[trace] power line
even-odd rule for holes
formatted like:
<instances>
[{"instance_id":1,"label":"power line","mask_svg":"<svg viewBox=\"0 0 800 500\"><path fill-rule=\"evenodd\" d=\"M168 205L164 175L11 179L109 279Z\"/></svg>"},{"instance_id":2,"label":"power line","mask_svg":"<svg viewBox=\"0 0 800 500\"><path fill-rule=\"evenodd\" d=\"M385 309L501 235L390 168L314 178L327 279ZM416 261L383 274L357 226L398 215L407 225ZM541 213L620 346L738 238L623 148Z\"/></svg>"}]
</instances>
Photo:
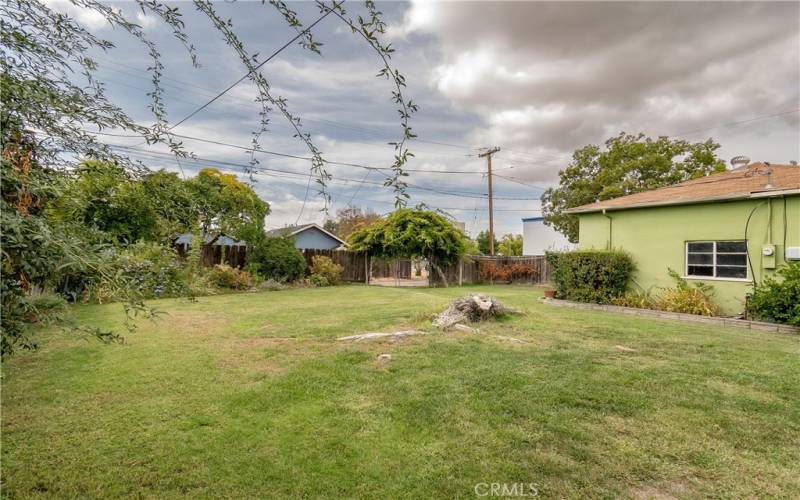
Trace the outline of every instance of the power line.
<instances>
[{"instance_id":1,"label":"power line","mask_svg":"<svg viewBox=\"0 0 800 500\"><path fill-rule=\"evenodd\" d=\"M463 191L445 190L412 184L408 182L408 188L413 189L434 192L439 194L457 197L478 198L486 198L488 194ZM251 165L207 158L195 158L198 160L210 163L240 167L253 170L264 170L306 176L306 173L297 172L266 167L261 166L255 167ZM143 150L134 146L130 146L109 144L108 146L114 148L139 152L154 155L173 158L174 154ZM495 199L509 201L538 201L538 198L511 197L495 197ZM381 186L385 185L381 182L369 182L365 180L363 182L367 184ZM361 167L376 171L382 170L376 167L362 166ZM310 159L291 155L282 155L302 159ZM355 179L344 179L356 182L362 182ZM332 163L340 165L353 165L349 164Z\"/></svg>"},{"instance_id":2,"label":"power line","mask_svg":"<svg viewBox=\"0 0 800 500\"><path fill-rule=\"evenodd\" d=\"M245 151L265 154L307 161L312 161L311 157L297 155L250 147L243 146L215 140L202 138L198 137L172 133L174 137L206 143L229 147ZM482 174L484 172L468 170L450 170L446 171L426 169L403 169L407 172L412 172L436 174ZM391 167L378 167L355 163L334 161L322 158L324 162L333 165L346 166L358 168L364 168L372 170L391 170ZM86 132L113 137L126 138L141 138L137 135L127 134L114 134L105 132L93 131L84 131Z\"/></svg>"},{"instance_id":3,"label":"power line","mask_svg":"<svg viewBox=\"0 0 800 500\"><path fill-rule=\"evenodd\" d=\"M378 137L386 141L393 140L372 129L327 119L302 117L304 122L317 122ZM213 97L212 90L181 80L164 76L163 78L177 83L179 85L164 85L182 89L194 90L195 93L209 97ZM138 68L100 57L95 58L109 64L133 70L133 72L115 68L107 68L107 69L138 78L148 79L139 73ZM426 140L416 137L409 139L414 142L437 145L473 151L479 149L474 146L438 141ZM243 98L226 94L225 98L235 101L243 107L252 107L252 102ZM117 84L137 89L145 92L149 90L111 79L106 79ZM178 101L194 105L188 100L171 97ZM453 156L447 153L437 153L446 156ZM433 153L429 151L420 150L420 152Z\"/></svg>"},{"instance_id":4,"label":"power line","mask_svg":"<svg viewBox=\"0 0 800 500\"><path fill-rule=\"evenodd\" d=\"M771 114L756 116L748 119L725 123L720 125L671 134L666 136L672 138L726 127L735 126L765 119L778 117L798 112L800 108ZM508 160L513 163L529 164L539 166L542 161L546 162L570 158L571 154L552 156L537 156L532 153L515 150L505 149L503 151L529 158L527 159L512 158ZM326 123L331 125L380 137L386 140L390 140L374 130L332 120L322 119L304 118L303 121ZM134 70L136 72L127 72L118 69L108 68L134 77L147 79L138 72L138 68L98 56L94 58L110 64ZM413 138L414 142L426 143L470 150L480 149L474 146ZM210 96L211 90L182 80L163 76L162 78L175 82L186 88L192 88L204 91L205 95ZM225 94L226 98L241 102L244 107L252 104L249 100ZM118 84L144 91L148 90L122 82L110 80ZM421 150L421 152L451 156L446 153L438 153ZM172 97L176 100L190 104L187 100Z\"/></svg>"},{"instance_id":5,"label":"power line","mask_svg":"<svg viewBox=\"0 0 800 500\"><path fill-rule=\"evenodd\" d=\"M236 86L278 55L281 52L303 36L332 12L334 9L330 9L326 12L310 25L301 31L294 37L270 55L270 56L229 86L181 120L170 127L170 130L175 128L184 123L203 110Z\"/></svg>"},{"instance_id":6,"label":"power line","mask_svg":"<svg viewBox=\"0 0 800 500\"><path fill-rule=\"evenodd\" d=\"M306 184L306 174L297 172L279 171L259 171L254 174L277 178L287 182L298 184ZM147 159L152 159L154 154L165 156L160 159L177 164L177 159L172 154L149 152L135 152L131 155ZM356 200L389 205L394 205L394 200L377 200L368 198L358 197ZM503 208L494 210L497 212L538 212L542 210L538 209L508 209ZM460 207L444 207L427 204L429 206L443 210L456 211L469 211L472 209ZM360 180L344 178L335 178L330 181L340 184L349 184L352 182L361 183ZM207 165L198 159L183 159L183 163L190 163L200 167ZM227 162L221 162L217 161L216 163L222 165L243 166L242 164L238 164ZM341 193L337 192L331 193L341 196L345 196ZM480 198L475 198L476 207ZM382 183L372 183L374 184L383 185ZM485 208L480 212L486 212ZM354 200L351 198L350 203ZM292 177L285 177L288 175Z\"/></svg>"}]
</instances>

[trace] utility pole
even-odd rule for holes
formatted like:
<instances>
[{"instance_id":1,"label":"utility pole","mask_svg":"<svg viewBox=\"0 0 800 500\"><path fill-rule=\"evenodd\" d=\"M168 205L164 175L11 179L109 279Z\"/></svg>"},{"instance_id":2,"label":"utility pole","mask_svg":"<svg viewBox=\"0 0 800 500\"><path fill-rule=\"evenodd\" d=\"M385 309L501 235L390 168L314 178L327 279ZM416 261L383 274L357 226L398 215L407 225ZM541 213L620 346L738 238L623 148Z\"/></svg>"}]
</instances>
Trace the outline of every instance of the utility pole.
<instances>
[{"instance_id":1,"label":"utility pole","mask_svg":"<svg viewBox=\"0 0 800 500\"><path fill-rule=\"evenodd\" d=\"M488 177L488 189L489 211L489 241L490 255L494 256L495 252L494 245L493 209L493 196L492 173L492 164L491 162L493 154L500 151L500 147L495 147L491 148L487 148L485 152L478 155L480 157L487 157Z\"/></svg>"}]
</instances>

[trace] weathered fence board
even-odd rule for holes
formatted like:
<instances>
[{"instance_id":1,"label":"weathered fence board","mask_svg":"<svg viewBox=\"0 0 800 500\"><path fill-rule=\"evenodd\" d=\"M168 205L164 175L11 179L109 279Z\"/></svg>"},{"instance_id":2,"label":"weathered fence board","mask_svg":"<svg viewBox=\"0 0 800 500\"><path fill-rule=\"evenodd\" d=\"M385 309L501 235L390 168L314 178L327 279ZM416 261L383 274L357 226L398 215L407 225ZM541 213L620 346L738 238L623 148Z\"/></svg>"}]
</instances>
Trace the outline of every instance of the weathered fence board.
<instances>
[{"instance_id":1,"label":"weathered fence board","mask_svg":"<svg viewBox=\"0 0 800 500\"><path fill-rule=\"evenodd\" d=\"M302 252L309 267L312 265L312 258L318 255L327 256L335 263L343 267L341 280L351 282L367 282L368 262L366 254L353 252L345 250L304 249Z\"/></svg>"},{"instance_id":2,"label":"weathered fence board","mask_svg":"<svg viewBox=\"0 0 800 500\"><path fill-rule=\"evenodd\" d=\"M372 258L371 261L371 278L389 278L410 279L412 275L412 263L411 259L401 259L385 260Z\"/></svg>"},{"instance_id":3,"label":"weathered fence board","mask_svg":"<svg viewBox=\"0 0 800 500\"><path fill-rule=\"evenodd\" d=\"M345 250L326 250L306 249L302 251L309 266L311 266L313 256L318 255L328 256L334 262L343 267L342 281L367 283L367 275L373 278L393 278L408 279L412 277L413 269L413 263L411 259L398 259L386 260L370 258L365 253L358 253ZM499 266L514 264L525 264L531 266L535 274L525 279L516 280L512 282L534 284L547 282L550 278L550 270L544 256L505 257L473 256L465 256L461 261L452 265L441 267L449 284L467 284L484 282L481 276L481 263L490 262ZM437 272L431 268L428 274L431 285L438 286L442 284Z\"/></svg>"},{"instance_id":4,"label":"weathered fence board","mask_svg":"<svg viewBox=\"0 0 800 500\"><path fill-rule=\"evenodd\" d=\"M514 279L513 283L527 283L531 284L544 283L550 281L550 268L544 256L525 256L517 257L495 256L483 256L467 255L462 258L460 262L447 266L442 266L442 271L449 284L467 284L484 282L481 276L481 263L490 263L500 266L506 266L514 264L524 264L532 267L535 275L522 279ZM432 269L429 274L429 279L432 285L442 285L441 280L437 272Z\"/></svg>"},{"instance_id":5,"label":"weathered fence board","mask_svg":"<svg viewBox=\"0 0 800 500\"><path fill-rule=\"evenodd\" d=\"M243 246L227 246L208 244L204 244L200 258L200 265L207 267L212 267L218 264L226 264L233 267L242 269L246 261L247 249ZM185 257L188 255L189 245L185 244L176 244L175 248L179 255Z\"/></svg>"}]
</instances>

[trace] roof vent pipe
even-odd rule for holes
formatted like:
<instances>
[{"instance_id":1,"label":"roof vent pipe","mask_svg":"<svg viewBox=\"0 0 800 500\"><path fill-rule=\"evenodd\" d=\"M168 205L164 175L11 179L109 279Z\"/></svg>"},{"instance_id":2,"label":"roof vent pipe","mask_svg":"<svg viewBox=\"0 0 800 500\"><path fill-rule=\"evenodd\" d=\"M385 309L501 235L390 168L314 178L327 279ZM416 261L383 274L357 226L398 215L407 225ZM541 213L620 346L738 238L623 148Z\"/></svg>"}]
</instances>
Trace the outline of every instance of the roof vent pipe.
<instances>
[{"instance_id":1,"label":"roof vent pipe","mask_svg":"<svg viewBox=\"0 0 800 500\"><path fill-rule=\"evenodd\" d=\"M731 158L730 163L734 169L736 169L748 165L750 162L750 158L745 155L735 156L735 157Z\"/></svg>"}]
</instances>

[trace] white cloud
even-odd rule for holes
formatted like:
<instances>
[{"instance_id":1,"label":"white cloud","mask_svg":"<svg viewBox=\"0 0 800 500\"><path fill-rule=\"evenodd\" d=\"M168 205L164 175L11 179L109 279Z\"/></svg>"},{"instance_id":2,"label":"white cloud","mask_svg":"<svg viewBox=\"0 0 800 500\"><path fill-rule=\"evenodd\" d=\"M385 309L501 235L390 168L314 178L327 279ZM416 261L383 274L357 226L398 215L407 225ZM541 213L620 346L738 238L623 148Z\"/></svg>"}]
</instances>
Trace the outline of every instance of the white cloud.
<instances>
[{"instance_id":1,"label":"white cloud","mask_svg":"<svg viewBox=\"0 0 800 500\"><path fill-rule=\"evenodd\" d=\"M44 4L51 9L57 12L71 16L87 29L94 32L101 31L112 27L108 22L103 14L93 9L85 7L77 6L68 0L43 0Z\"/></svg>"},{"instance_id":2,"label":"white cloud","mask_svg":"<svg viewBox=\"0 0 800 500\"><path fill-rule=\"evenodd\" d=\"M144 30L148 30L154 28L158 23L158 19L153 15L149 15L145 14L140 11L138 11L136 15L137 24L139 24Z\"/></svg>"},{"instance_id":3,"label":"white cloud","mask_svg":"<svg viewBox=\"0 0 800 500\"><path fill-rule=\"evenodd\" d=\"M521 2L495 3L477 2L447 3L414 1L401 22L390 30L392 36L408 41L419 35L435 39L441 60L429 71L431 87L460 110L481 115L483 123L473 128L470 137L474 144L497 144L528 153L528 158L544 153L561 157L586 144L600 142L622 130L659 135L679 133L800 107L800 3L719 3ZM800 156L798 140L786 141L787 132L800 133L796 114L761 123L756 128L763 137L757 157L775 161ZM706 132L723 144L722 154L741 150L741 134L733 127ZM528 179L552 179L562 162L540 162L549 174L531 174Z\"/></svg>"}]
</instances>

